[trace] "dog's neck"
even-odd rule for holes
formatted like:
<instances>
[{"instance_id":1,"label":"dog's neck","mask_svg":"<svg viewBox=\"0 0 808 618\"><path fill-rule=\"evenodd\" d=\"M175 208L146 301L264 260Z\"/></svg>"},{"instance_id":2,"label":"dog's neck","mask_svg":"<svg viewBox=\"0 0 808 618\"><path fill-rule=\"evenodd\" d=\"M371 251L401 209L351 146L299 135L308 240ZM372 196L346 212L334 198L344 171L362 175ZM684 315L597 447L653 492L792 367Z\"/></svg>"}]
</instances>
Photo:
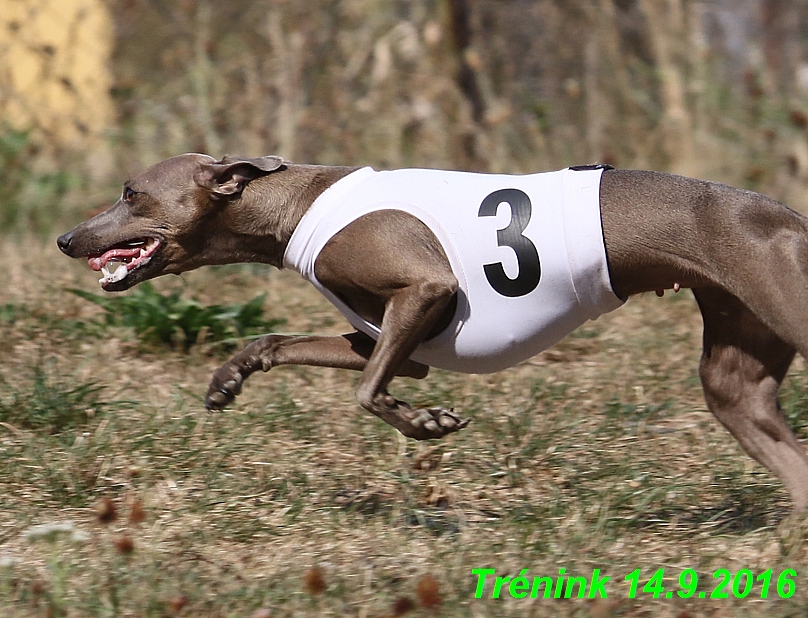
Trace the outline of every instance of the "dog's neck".
<instances>
[{"instance_id":1,"label":"dog's neck","mask_svg":"<svg viewBox=\"0 0 808 618\"><path fill-rule=\"evenodd\" d=\"M234 254L238 256L237 261L267 263L278 267L282 266L284 252L297 225L319 195L334 183L357 169L353 167L321 166L288 164L284 169L274 172L250 182L239 198L229 203L222 209L211 223L216 227L217 233L208 236L219 245L207 247L208 259L215 259L215 255L228 255L227 261L232 263Z\"/></svg>"}]
</instances>

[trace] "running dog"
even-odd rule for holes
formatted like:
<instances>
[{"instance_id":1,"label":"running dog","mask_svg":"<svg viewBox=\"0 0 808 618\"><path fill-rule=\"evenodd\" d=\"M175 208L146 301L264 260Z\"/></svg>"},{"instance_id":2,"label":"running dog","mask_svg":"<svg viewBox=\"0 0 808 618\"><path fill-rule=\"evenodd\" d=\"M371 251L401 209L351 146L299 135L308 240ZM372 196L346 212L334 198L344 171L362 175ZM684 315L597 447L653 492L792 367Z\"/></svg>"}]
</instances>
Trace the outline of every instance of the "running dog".
<instances>
[{"instance_id":1,"label":"running dog","mask_svg":"<svg viewBox=\"0 0 808 618\"><path fill-rule=\"evenodd\" d=\"M356 396L363 407L410 438L433 439L465 427L468 422L445 408L417 409L391 396L386 387L396 375L423 378L432 366L473 373L497 371L537 354L585 321L617 307L634 294L691 287L703 317L704 328L700 375L708 407L750 455L783 480L798 512L808 508L808 457L786 422L778 402L778 389L796 352L808 357L808 219L765 196L719 184L662 173L589 166L521 177L426 170L375 171L369 168L296 165L275 156L244 158L184 154L158 163L125 184L121 197L112 207L58 238L58 247L71 258L86 258L106 291L119 291L163 274L177 274L206 265L255 262L296 269L344 313L356 331L341 337L268 335L250 344L215 372L205 402L210 410L232 403L250 374L288 363L361 370Z\"/></svg>"}]
</instances>

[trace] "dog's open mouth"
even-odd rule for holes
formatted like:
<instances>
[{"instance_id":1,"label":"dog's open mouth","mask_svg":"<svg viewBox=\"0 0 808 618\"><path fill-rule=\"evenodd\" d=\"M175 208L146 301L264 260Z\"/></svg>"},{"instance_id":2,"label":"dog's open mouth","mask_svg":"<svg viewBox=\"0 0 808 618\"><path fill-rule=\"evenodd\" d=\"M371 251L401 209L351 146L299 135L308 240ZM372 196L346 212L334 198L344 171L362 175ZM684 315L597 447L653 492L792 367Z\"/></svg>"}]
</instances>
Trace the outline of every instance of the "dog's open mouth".
<instances>
[{"instance_id":1,"label":"dog's open mouth","mask_svg":"<svg viewBox=\"0 0 808 618\"><path fill-rule=\"evenodd\" d=\"M153 237L147 237L133 240L118 244L101 253L90 255L88 259L88 264L93 270L102 272L104 276L98 281L103 285L115 283L123 280L132 271L147 264L160 246L160 240Z\"/></svg>"}]
</instances>

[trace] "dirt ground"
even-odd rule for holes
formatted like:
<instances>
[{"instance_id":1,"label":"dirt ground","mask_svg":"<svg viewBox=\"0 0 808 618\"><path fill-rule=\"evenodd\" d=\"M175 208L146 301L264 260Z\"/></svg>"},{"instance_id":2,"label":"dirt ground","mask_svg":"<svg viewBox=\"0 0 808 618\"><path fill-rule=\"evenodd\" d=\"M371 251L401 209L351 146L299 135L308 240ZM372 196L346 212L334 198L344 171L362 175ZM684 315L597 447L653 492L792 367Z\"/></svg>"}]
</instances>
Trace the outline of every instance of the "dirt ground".
<instances>
[{"instance_id":1,"label":"dirt ground","mask_svg":"<svg viewBox=\"0 0 808 618\"><path fill-rule=\"evenodd\" d=\"M208 415L201 401L211 374L228 356L219 346L202 344L185 351L141 343L130 329L106 326L100 308L66 291L68 287L98 292L94 272L61 256L52 242L3 239L0 246L0 424L0 607L4 616L438 616L457 617L590 616L802 616L808 595L805 527L788 519L790 500L779 482L750 459L705 408L697 376L701 318L689 292L631 299L624 308L585 325L554 348L515 368L492 375L467 376L434 370L425 381L398 380L390 390L407 401L453 407L473 420L468 428L437 443L408 441L359 408L352 393L358 376L333 369L286 367L252 377L231 410ZM211 268L155 282L160 291L176 289L204 303L245 302L266 291L265 316L287 320L281 332L347 333L345 321L316 291L292 274L256 267ZM593 598L546 598L523 587L544 575L556 581L563 576L607 576L604 598L590 586ZM802 438L806 437L805 363L798 359L783 390L783 407ZM26 426L24 413L51 420L50 425ZM634 600L625 577L640 568ZM646 584L662 568L664 579Z\"/></svg>"}]
</instances>

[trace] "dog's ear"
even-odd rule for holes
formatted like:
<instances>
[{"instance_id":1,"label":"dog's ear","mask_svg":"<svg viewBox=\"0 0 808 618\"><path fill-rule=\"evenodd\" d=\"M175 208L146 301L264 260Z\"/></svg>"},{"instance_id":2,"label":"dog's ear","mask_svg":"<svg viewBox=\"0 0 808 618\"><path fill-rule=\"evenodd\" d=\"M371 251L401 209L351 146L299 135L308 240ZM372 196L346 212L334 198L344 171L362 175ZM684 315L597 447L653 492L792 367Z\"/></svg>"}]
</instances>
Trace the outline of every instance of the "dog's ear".
<instances>
[{"instance_id":1,"label":"dog's ear","mask_svg":"<svg viewBox=\"0 0 808 618\"><path fill-rule=\"evenodd\" d=\"M228 197L240 194L249 182L280 168L287 163L282 157L274 155L246 159L227 155L220 161L212 163L203 163L194 175L195 183L218 197Z\"/></svg>"}]
</instances>

